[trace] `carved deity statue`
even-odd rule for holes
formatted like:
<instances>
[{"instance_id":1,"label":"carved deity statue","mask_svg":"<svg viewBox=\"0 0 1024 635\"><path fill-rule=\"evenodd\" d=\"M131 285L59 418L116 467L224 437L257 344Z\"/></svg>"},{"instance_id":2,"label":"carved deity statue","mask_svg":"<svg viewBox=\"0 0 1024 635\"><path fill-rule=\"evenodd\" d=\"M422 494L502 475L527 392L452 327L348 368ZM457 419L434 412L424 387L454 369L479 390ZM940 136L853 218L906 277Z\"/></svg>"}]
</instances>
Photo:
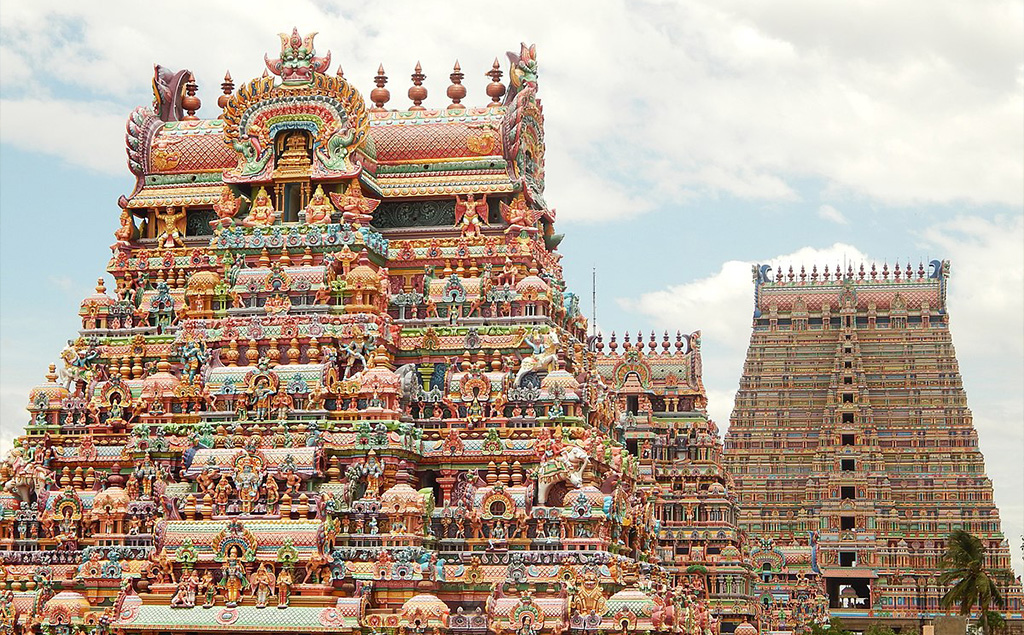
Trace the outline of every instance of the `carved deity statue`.
<instances>
[{"instance_id":1,"label":"carved deity statue","mask_svg":"<svg viewBox=\"0 0 1024 635\"><path fill-rule=\"evenodd\" d=\"M329 224L331 221L331 216L334 212L334 208L329 199L323 190L322 185L318 185L305 209L306 224Z\"/></svg>"},{"instance_id":2,"label":"carved deity statue","mask_svg":"<svg viewBox=\"0 0 1024 635\"><path fill-rule=\"evenodd\" d=\"M593 612L599 615L604 613L606 602L596 572L588 569L582 576L577 578L576 587L570 605L571 610L585 616Z\"/></svg>"},{"instance_id":3,"label":"carved deity statue","mask_svg":"<svg viewBox=\"0 0 1024 635\"><path fill-rule=\"evenodd\" d=\"M485 194L478 201L473 194L469 193L464 199L457 199L455 208L456 224L460 229L463 237L479 237L481 233L481 227L487 224L488 209Z\"/></svg>"},{"instance_id":4,"label":"carved deity statue","mask_svg":"<svg viewBox=\"0 0 1024 635\"><path fill-rule=\"evenodd\" d=\"M523 359L514 380L514 386L520 386L523 379L528 373L542 371L550 372L558 367L558 350L560 343L557 333L553 329L534 338L526 337L523 341L532 348L533 353Z\"/></svg>"},{"instance_id":5,"label":"carved deity statue","mask_svg":"<svg viewBox=\"0 0 1024 635\"><path fill-rule=\"evenodd\" d=\"M267 192L265 187L260 187L253 200L247 215L241 222L242 225L249 227L263 227L273 225L276 213L270 197Z\"/></svg>"},{"instance_id":6,"label":"carved deity statue","mask_svg":"<svg viewBox=\"0 0 1024 635\"><path fill-rule=\"evenodd\" d=\"M294 583L290 568L287 566L278 574L276 582L277 586L278 608L287 608L291 594L291 590Z\"/></svg>"},{"instance_id":7,"label":"carved deity statue","mask_svg":"<svg viewBox=\"0 0 1024 635\"><path fill-rule=\"evenodd\" d=\"M241 555L240 547L234 545L229 548L226 560L221 570L221 578L219 582L219 587L226 599L226 606L230 608L237 606L241 599L242 592L250 584L246 578L244 566L240 559Z\"/></svg>"},{"instance_id":8,"label":"carved deity statue","mask_svg":"<svg viewBox=\"0 0 1024 635\"><path fill-rule=\"evenodd\" d=\"M171 600L171 606L174 608L191 608L195 606L196 591L198 587L198 577L195 571L190 571L186 570L177 584L177 588Z\"/></svg>"},{"instance_id":9,"label":"carved deity statue","mask_svg":"<svg viewBox=\"0 0 1024 635\"><path fill-rule=\"evenodd\" d=\"M174 206L167 206L165 213L156 212L156 217L162 224L162 230L157 239L157 245L161 248L165 248L182 247L184 244L182 239L183 235L182 231L177 224L186 218L186 213L184 207L176 212Z\"/></svg>"},{"instance_id":10,"label":"carved deity statue","mask_svg":"<svg viewBox=\"0 0 1024 635\"><path fill-rule=\"evenodd\" d=\"M369 198L364 196L357 179L353 179L349 184L344 194L330 193L331 200L342 213L343 221L357 226L369 223L372 218L372 214L379 204L380 200Z\"/></svg>"},{"instance_id":11,"label":"carved deity statue","mask_svg":"<svg viewBox=\"0 0 1024 635\"><path fill-rule=\"evenodd\" d=\"M131 212L127 209L123 209L120 216L120 225L114 234L116 240L115 247L119 245L128 246L135 237L135 228Z\"/></svg>"},{"instance_id":12,"label":"carved deity statue","mask_svg":"<svg viewBox=\"0 0 1024 635\"><path fill-rule=\"evenodd\" d=\"M213 574L211 570L206 570L201 581L199 583L198 590L203 598L203 608L211 608L214 604L217 591L217 586L214 580Z\"/></svg>"},{"instance_id":13,"label":"carved deity statue","mask_svg":"<svg viewBox=\"0 0 1024 635\"><path fill-rule=\"evenodd\" d=\"M255 600L255 604L256 608L265 608L269 600L273 595L276 584L275 577L271 570L269 570L266 563L261 563L259 567L250 579L251 593Z\"/></svg>"},{"instance_id":14,"label":"carved deity statue","mask_svg":"<svg viewBox=\"0 0 1024 635\"><path fill-rule=\"evenodd\" d=\"M249 454L245 454L236 460L235 465L234 481L243 514L252 514L254 504L259 496L259 487L261 479L261 463Z\"/></svg>"},{"instance_id":15,"label":"carved deity statue","mask_svg":"<svg viewBox=\"0 0 1024 635\"><path fill-rule=\"evenodd\" d=\"M249 201L247 197L235 197L229 187L225 185L221 191L220 197L213 205L213 209L216 214L217 218L209 222L210 226L215 229L232 225L243 200Z\"/></svg>"}]
</instances>

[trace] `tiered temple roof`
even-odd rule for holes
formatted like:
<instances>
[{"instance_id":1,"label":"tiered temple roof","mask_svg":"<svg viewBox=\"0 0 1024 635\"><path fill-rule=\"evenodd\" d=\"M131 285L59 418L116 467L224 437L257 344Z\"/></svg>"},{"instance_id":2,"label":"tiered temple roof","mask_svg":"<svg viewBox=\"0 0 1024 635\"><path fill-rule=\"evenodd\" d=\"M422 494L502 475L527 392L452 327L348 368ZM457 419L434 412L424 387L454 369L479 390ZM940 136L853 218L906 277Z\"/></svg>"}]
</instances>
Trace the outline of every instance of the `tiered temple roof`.
<instances>
[{"instance_id":1,"label":"tiered temple roof","mask_svg":"<svg viewBox=\"0 0 1024 635\"><path fill-rule=\"evenodd\" d=\"M666 331L659 340L652 332L647 343L639 332L634 343L627 332L621 343L613 332L607 346L600 335L596 341L597 369L610 392L628 450L639 456L639 482L654 498L659 560L678 578L706 586L713 611L731 628L746 620L756 623L760 612L755 600L755 578L752 571L748 538L738 525L739 512L731 475L724 470L722 446L717 425L707 417L707 398L702 379L700 331L685 336L677 332L673 343Z\"/></svg>"},{"instance_id":2,"label":"tiered temple roof","mask_svg":"<svg viewBox=\"0 0 1024 635\"><path fill-rule=\"evenodd\" d=\"M945 302L949 263L935 260L927 267L877 265L805 271L764 266L754 268L755 308L750 345L726 440L726 466L733 474L741 508L739 525L759 537L762 545L751 553L755 570L774 591L763 598L767 607L765 629L790 629L804 620L808 587L828 593L831 612L852 626L879 622L911 626L942 612L938 601L946 589L937 579L948 534L959 527L983 538L991 567L1009 570L1010 552L1001 530L951 340ZM1009 618L1019 619L1023 607L1019 581L1005 588Z\"/></svg>"},{"instance_id":3,"label":"tiered temple roof","mask_svg":"<svg viewBox=\"0 0 1024 635\"><path fill-rule=\"evenodd\" d=\"M703 576L676 576L661 564L651 464L638 459L601 372L611 359L586 347L586 321L563 281L552 212L544 200L544 143L535 49L525 46L510 56L509 86L497 61L490 69L486 106L465 106L461 69L452 72L446 108L427 109L422 69L416 66L408 110L393 111L382 68L367 101L298 31L282 35L281 57L267 62L269 74L235 86L228 75L214 118L202 119L193 74L156 67L153 106L134 110L127 125L127 152L137 186L120 200L121 216L109 266L112 294L102 281L81 306L82 330L62 353L62 362L30 396L30 423L2 470L0 544L8 590L0 598L0 625L57 632L397 632L534 633L714 631ZM687 386L699 384L699 367L687 370ZM735 515L731 500L708 506ZM715 434L697 415L692 423ZM689 422L675 425L689 439Z\"/></svg>"}]
</instances>

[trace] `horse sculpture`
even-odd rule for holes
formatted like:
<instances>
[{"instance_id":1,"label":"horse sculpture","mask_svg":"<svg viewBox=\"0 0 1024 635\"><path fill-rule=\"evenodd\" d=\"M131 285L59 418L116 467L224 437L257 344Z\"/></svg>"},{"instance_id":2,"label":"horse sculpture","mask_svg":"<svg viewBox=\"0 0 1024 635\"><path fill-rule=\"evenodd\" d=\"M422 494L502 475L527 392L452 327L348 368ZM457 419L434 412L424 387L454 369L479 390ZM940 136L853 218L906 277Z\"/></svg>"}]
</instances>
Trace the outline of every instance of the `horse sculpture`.
<instances>
[{"instance_id":1,"label":"horse sculpture","mask_svg":"<svg viewBox=\"0 0 1024 635\"><path fill-rule=\"evenodd\" d=\"M75 347L68 345L61 351L60 356L65 365L60 370L58 374L60 383L70 392L77 382L82 381L88 382L92 374L90 367L92 363L98 356L98 351L91 348L82 356Z\"/></svg>"},{"instance_id":2,"label":"horse sculpture","mask_svg":"<svg viewBox=\"0 0 1024 635\"><path fill-rule=\"evenodd\" d=\"M11 476L3 486L4 491L10 493L23 503L30 503L44 499L48 491L51 479L51 472L40 464L31 462L22 457L20 449L15 448L11 453L7 461L11 468Z\"/></svg>"},{"instance_id":3,"label":"horse sculpture","mask_svg":"<svg viewBox=\"0 0 1024 635\"><path fill-rule=\"evenodd\" d=\"M538 501L542 503L546 502L550 488L557 483L566 482L575 489L583 485L583 473L589 462L589 455L582 447L570 445L563 448L558 455L548 459L541 464L538 476Z\"/></svg>"},{"instance_id":4,"label":"horse sculpture","mask_svg":"<svg viewBox=\"0 0 1024 635\"><path fill-rule=\"evenodd\" d=\"M418 392L419 386L419 375L417 369L417 365L413 363L409 363L398 367L394 373L399 377L401 392L401 402L406 405L412 402L415 398Z\"/></svg>"},{"instance_id":5,"label":"horse sculpture","mask_svg":"<svg viewBox=\"0 0 1024 635\"><path fill-rule=\"evenodd\" d=\"M556 331L552 330L541 336L540 341L535 341L529 338L524 339L534 352L522 360L514 381L514 386L521 387L523 378L528 374L539 371L545 371L549 372L557 368L558 358L557 354L559 341Z\"/></svg>"}]
</instances>

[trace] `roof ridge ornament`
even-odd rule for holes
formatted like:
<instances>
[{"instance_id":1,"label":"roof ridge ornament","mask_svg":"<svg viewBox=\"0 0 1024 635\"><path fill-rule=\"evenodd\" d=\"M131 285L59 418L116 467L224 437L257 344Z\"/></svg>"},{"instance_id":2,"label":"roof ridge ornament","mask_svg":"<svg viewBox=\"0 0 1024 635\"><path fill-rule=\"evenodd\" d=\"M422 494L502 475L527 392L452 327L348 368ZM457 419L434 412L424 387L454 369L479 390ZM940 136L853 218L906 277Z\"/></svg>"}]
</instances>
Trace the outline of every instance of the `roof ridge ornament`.
<instances>
[{"instance_id":1,"label":"roof ridge ornament","mask_svg":"<svg viewBox=\"0 0 1024 635\"><path fill-rule=\"evenodd\" d=\"M507 55L511 65L509 76L511 83L509 93L506 99L506 103L510 102L518 92L526 88L531 88L536 92L538 75L536 44L528 45L522 42L519 55L509 51Z\"/></svg>"},{"instance_id":2,"label":"roof ridge ornament","mask_svg":"<svg viewBox=\"0 0 1024 635\"><path fill-rule=\"evenodd\" d=\"M307 85L313 82L314 73L323 73L328 69L331 58L330 50L325 57L317 57L313 42L317 32L310 33L303 38L299 34L296 26L290 36L284 32L278 34L281 40L281 50L279 58L271 59L265 54L265 64L271 73L282 78L282 83L287 86L296 86Z\"/></svg>"}]
</instances>

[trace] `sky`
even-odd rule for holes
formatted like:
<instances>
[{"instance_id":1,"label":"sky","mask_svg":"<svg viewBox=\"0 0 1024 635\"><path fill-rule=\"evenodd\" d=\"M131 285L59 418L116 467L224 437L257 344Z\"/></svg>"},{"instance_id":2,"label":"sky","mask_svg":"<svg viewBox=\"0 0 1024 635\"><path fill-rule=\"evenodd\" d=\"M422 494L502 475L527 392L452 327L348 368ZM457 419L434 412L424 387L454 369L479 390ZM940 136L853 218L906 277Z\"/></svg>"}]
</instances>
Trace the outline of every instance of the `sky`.
<instances>
[{"instance_id":1,"label":"sky","mask_svg":"<svg viewBox=\"0 0 1024 635\"><path fill-rule=\"evenodd\" d=\"M319 31L315 42L366 96L380 62L388 74L392 108L408 107L409 76L418 60L427 76L427 107L441 107L455 60L466 74L467 105L483 105L490 64L523 41L537 44L546 137L546 199L558 212L566 277L591 316L591 275L597 269L597 323L603 332L701 330L710 414L725 430L750 334L753 300L752 263L819 264L952 260L948 307L961 371L1017 572L1024 572L1021 551L1024 529L1024 126L1024 12L1020 1L984 0L969 3L937 0L819 2L815 0L651 2L377 3L181 1L155 15L126 0L69 3L37 0L0 3L0 443L5 447L27 421L27 395L80 325L76 309L104 271L119 211L115 201L134 185L125 163L124 125L132 108L151 103L152 64L193 70L204 105L198 115L213 117L225 70L239 82L263 74L263 54L279 50L279 31Z\"/></svg>"}]
</instances>

